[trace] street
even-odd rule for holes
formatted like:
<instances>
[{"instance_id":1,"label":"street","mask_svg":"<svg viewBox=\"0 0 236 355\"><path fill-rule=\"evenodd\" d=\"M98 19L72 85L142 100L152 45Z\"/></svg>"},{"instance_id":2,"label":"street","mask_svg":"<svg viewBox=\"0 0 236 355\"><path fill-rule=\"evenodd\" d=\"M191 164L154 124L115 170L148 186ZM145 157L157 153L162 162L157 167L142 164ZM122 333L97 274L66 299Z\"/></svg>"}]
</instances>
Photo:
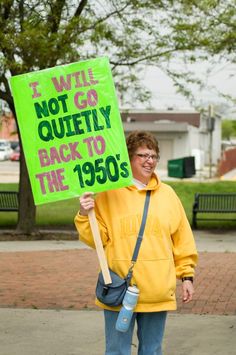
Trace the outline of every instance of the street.
<instances>
[{"instance_id":1,"label":"street","mask_svg":"<svg viewBox=\"0 0 236 355\"><path fill-rule=\"evenodd\" d=\"M19 161L13 161L7 160L9 161L0 161L0 183L15 183L19 182L19 165L20 165ZM171 181L195 181L204 182L212 180L213 181L218 181L220 179L218 178L214 177L211 179L207 178L208 172L207 167L205 170L197 171L196 175L190 178L184 179L175 178L167 176L168 173L167 170L157 168L157 173L159 177L160 177L162 181L166 180ZM234 169L226 174L220 178L222 180L236 180L236 169Z\"/></svg>"},{"instance_id":2,"label":"street","mask_svg":"<svg viewBox=\"0 0 236 355\"><path fill-rule=\"evenodd\" d=\"M14 161L14 162L7 160L9 161L0 161L0 183L15 183L19 182L19 163L18 161Z\"/></svg>"}]
</instances>

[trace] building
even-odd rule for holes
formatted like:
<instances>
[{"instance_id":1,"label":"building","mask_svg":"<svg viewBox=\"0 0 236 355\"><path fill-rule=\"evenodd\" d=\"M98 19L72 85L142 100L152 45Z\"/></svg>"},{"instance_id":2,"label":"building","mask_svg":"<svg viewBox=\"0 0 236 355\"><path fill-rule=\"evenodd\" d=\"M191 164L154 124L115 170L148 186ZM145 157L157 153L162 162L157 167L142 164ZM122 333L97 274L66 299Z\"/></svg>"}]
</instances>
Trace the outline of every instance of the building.
<instances>
[{"instance_id":1,"label":"building","mask_svg":"<svg viewBox=\"0 0 236 355\"><path fill-rule=\"evenodd\" d=\"M221 121L219 116L210 119L196 111L175 111L171 110L165 111L146 111L122 110L121 114L125 135L131 131L140 129L149 131L154 133L159 142L160 152L160 158L159 167L162 169L167 169L167 164L168 160L191 156L195 156L195 166L197 170L201 170L204 166L209 165L217 166L221 158ZM4 113L0 119L0 138L9 140L12 142L18 141L15 119L11 113Z\"/></svg>"},{"instance_id":2,"label":"building","mask_svg":"<svg viewBox=\"0 0 236 355\"><path fill-rule=\"evenodd\" d=\"M154 133L159 142L160 152L160 158L159 167L166 170L168 160L173 159L182 158L188 156L194 156L196 169L201 170L206 165L212 164L216 166L221 157L221 122L219 117L210 119L195 111L189 111L183 112L170 110L161 112L159 111L145 111L123 110L121 116L124 128L125 134L127 134L131 131L136 130L146 130Z\"/></svg>"},{"instance_id":3,"label":"building","mask_svg":"<svg viewBox=\"0 0 236 355\"><path fill-rule=\"evenodd\" d=\"M6 139L10 141L11 142L18 142L19 138L18 137L16 123L15 119L11 112L3 112L1 116L0 117L0 139Z\"/></svg>"}]
</instances>

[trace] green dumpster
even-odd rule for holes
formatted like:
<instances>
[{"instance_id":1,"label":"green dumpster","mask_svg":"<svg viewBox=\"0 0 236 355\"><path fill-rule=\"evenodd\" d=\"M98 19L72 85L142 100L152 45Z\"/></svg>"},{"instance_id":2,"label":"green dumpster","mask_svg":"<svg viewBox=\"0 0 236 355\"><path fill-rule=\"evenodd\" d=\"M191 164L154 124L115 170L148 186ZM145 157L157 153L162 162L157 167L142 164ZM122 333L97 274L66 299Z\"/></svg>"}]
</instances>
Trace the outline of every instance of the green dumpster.
<instances>
[{"instance_id":1,"label":"green dumpster","mask_svg":"<svg viewBox=\"0 0 236 355\"><path fill-rule=\"evenodd\" d=\"M181 157L181 159L176 159L168 160L168 176L170 177L174 177L183 178L184 176L184 161Z\"/></svg>"},{"instance_id":2,"label":"green dumpster","mask_svg":"<svg viewBox=\"0 0 236 355\"><path fill-rule=\"evenodd\" d=\"M191 157L187 157L176 159L168 160L168 175L169 177L186 178L191 177L196 174L195 165L195 161L194 157L189 156Z\"/></svg>"}]
</instances>

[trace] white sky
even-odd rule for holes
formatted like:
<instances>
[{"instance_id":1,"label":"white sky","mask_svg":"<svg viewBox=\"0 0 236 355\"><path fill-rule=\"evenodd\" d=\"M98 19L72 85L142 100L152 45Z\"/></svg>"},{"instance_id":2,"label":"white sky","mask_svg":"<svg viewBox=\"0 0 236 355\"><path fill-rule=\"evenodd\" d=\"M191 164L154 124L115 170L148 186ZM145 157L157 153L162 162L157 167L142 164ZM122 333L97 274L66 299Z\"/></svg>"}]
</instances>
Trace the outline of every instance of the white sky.
<instances>
[{"instance_id":1,"label":"white sky","mask_svg":"<svg viewBox=\"0 0 236 355\"><path fill-rule=\"evenodd\" d=\"M226 64L224 63L216 65L212 68L212 72L207 74L207 69L208 65L204 63L199 63L201 64L192 65L191 68L199 77L203 79L204 87L209 87L200 91L195 87L193 90L197 103L210 104L218 102L225 102L225 99L221 98L217 93L218 92L231 95L236 98L236 74L236 66L232 64ZM172 82L162 71L157 68L150 68L146 70L145 81L146 85L151 91L153 95L152 106L156 109L161 109L169 107L173 107L177 109L191 108L191 106L184 96L177 94ZM230 103L229 103L232 107L234 106Z\"/></svg>"}]
</instances>

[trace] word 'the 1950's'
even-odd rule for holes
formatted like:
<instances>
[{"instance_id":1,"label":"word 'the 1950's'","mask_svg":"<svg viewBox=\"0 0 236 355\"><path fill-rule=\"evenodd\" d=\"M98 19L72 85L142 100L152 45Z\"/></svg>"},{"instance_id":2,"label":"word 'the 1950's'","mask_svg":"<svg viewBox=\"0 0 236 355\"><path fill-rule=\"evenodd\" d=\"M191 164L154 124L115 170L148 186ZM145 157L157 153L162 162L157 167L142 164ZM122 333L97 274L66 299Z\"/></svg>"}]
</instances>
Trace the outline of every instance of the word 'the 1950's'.
<instances>
[{"instance_id":1,"label":"word 'the 1950's'","mask_svg":"<svg viewBox=\"0 0 236 355\"><path fill-rule=\"evenodd\" d=\"M118 162L120 159L120 153L115 156L109 155L105 159L101 158L97 159L93 162L88 161L82 164L78 164L74 167L73 171L78 174L78 180L81 188L88 186L93 186L95 182L101 184L105 184L109 180L115 182L119 180L120 176L126 179L129 175L129 172L127 168L129 163L125 162Z\"/></svg>"}]
</instances>

